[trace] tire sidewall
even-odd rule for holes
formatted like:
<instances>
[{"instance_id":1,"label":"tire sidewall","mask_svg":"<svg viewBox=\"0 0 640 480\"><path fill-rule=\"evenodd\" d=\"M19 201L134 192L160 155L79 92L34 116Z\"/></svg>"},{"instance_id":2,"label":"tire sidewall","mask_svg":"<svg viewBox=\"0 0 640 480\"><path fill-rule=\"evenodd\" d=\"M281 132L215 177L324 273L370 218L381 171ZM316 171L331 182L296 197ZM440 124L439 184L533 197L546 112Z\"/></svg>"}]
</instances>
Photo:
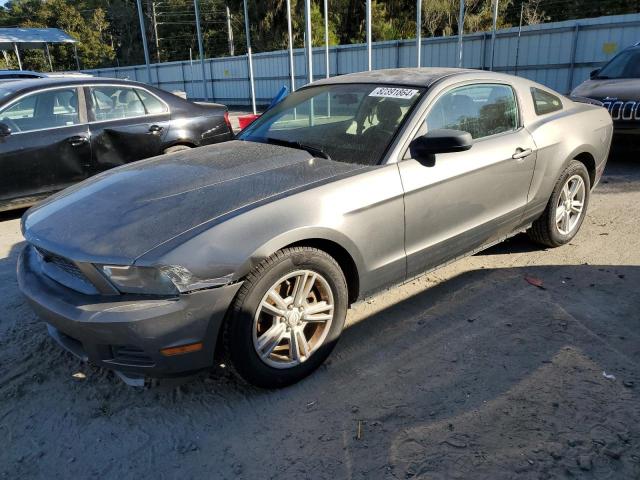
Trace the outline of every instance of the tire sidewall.
<instances>
[{"instance_id":1,"label":"tire sidewall","mask_svg":"<svg viewBox=\"0 0 640 480\"><path fill-rule=\"evenodd\" d=\"M315 249L298 248L287 251L281 256L276 255L276 260L267 266L249 287L244 297L234 305L229 320L229 338L227 343L228 353L235 368L240 375L252 384L269 388L281 387L299 381L320 366L332 351L343 329L348 304L346 280L339 266L331 257ZM324 277L332 291L334 302L334 317L329 331L322 345L303 363L294 367L281 369L272 367L263 362L258 355L253 344L253 331L255 314L266 292L281 278L292 272L303 269L315 271Z\"/></svg>"},{"instance_id":2,"label":"tire sidewall","mask_svg":"<svg viewBox=\"0 0 640 480\"><path fill-rule=\"evenodd\" d=\"M548 226L550 238L554 244L561 245L568 243L573 239L580 229L585 218L590 198L590 180L588 172L582 163L574 160L567 167L558 181L550 199L549 204ZM578 222L571 232L567 234L562 234L557 227L556 218L556 208L563 188L568 179L575 175L579 175L583 180L585 187L585 196L582 211Z\"/></svg>"}]
</instances>

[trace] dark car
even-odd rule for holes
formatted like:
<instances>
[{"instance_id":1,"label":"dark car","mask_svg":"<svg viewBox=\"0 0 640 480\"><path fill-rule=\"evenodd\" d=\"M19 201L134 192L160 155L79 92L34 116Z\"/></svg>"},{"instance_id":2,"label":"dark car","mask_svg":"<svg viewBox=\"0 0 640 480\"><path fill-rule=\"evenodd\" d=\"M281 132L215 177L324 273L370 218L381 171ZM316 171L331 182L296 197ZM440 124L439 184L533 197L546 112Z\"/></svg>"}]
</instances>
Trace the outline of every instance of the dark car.
<instances>
[{"instance_id":1,"label":"dark car","mask_svg":"<svg viewBox=\"0 0 640 480\"><path fill-rule=\"evenodd\" d=\"M218 104L196 104L145 84L122 80L87 77L24 79L0 83L0 211L26 206L52 193L107 169L152 156L233 139L233 135L226 107Z\"/></svg>"},{"instance_id":2,"label":"dark car","mask_svg":"<svg viewBox=\"0 0 640 480\"><path fill-rule=\"evenodd\" d=\"M638 150L638 142L640 138L640 42L625 49L615 56L603 67L591 72L590 79L582 83L572 92L573 96L585 97L599 101L607 108L611 115L614 123L614 136L611 149L624 150Z\"/></svg>"}]
</instances>

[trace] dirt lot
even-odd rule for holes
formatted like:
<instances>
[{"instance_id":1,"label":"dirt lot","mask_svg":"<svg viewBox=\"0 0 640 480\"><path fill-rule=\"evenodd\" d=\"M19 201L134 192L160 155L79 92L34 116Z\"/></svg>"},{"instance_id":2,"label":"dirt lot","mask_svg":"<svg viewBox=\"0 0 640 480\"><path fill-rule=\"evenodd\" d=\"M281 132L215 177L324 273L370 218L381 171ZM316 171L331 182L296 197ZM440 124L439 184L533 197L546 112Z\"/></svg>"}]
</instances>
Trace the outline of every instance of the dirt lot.
<instances>
[{"instance_id":1,"label":"dirt lot","mask_svg":"<svg viewBox=\"0 0 640 480\"><path fill-rule=\"evenodd\" d=\"M323 478L520 479L561 478L640 479L640 164L628 160L609 164L605 179L593 196L588 218L572 244L556 250L540 250L523 236L360 304L349 313L349 326L327 365L298 385L279 391L263 391L240 384L221 367L179 385L167 381L146 389L129 389L111 373L83 365L55 345L17 291L14 269L21 243L18 215L3 215L0 226L0 478L251 478ZM544 290L528 284L526 275L544 281ZM84 372L86 380L74 380L75 372Z\"/></svg>"}]
</instances>

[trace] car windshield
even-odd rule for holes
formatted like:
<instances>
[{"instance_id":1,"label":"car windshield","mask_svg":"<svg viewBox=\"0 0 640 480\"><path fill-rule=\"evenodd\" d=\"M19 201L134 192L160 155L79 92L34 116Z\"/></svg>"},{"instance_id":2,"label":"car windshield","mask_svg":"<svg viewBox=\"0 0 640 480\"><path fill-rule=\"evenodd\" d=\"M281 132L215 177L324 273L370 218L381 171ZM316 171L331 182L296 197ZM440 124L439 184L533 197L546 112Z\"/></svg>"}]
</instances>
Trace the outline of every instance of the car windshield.
<instances>
[{"instance_id":1,"label":"car windshield","mask_svg":"<svg viewBox=\"0 0 640 480\"><path fill-rule=\"evenodd\" d=\"M238 138L243 140L277 144L308 150L314 155L342 162L369 165L378 164L410 111L424 92L423 88L365 84L337 84L306 88L293 93L267 111L242 132Z\"/></svg>"},{"instance_id":2,"label":"car windshield","mask_svg":"<svg viewBox=\"0 0 640 480\"><path fill-rule=\"evenodd\" d=\"M622 52L615 57L599 71L595 78L607 79L626 78L640 78L640 49L635 48L630 50L626 50Z\"/></svg>"}]
</instances>

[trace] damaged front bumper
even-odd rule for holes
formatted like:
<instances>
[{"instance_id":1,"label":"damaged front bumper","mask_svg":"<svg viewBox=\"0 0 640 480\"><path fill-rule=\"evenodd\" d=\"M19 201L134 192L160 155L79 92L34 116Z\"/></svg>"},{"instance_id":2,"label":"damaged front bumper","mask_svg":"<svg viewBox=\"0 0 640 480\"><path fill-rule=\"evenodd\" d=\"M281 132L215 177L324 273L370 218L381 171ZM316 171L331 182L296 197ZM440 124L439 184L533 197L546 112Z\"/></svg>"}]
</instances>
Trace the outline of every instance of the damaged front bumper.
<instances>
[{"instance_id":1,"label":"damaged front bumper","mask_svg":"<svg viewBox=\"0 0 640 480\"><path fill-rule=\"evenodd\" d=\"M218 333L226 312L241 284L237 283L167 298L127 294L111 296L82 294L66 287L46 276L42 271L33 247L28 244L19 257L17 271L19 287L36 313L47 322L50 335L65 349L85 361L114 370L129 384L140 385L146 377L178 376L213 366ZM202 343L200 350L167 356L160 351L170 348Z\"/></svg>"}]
</instances>

